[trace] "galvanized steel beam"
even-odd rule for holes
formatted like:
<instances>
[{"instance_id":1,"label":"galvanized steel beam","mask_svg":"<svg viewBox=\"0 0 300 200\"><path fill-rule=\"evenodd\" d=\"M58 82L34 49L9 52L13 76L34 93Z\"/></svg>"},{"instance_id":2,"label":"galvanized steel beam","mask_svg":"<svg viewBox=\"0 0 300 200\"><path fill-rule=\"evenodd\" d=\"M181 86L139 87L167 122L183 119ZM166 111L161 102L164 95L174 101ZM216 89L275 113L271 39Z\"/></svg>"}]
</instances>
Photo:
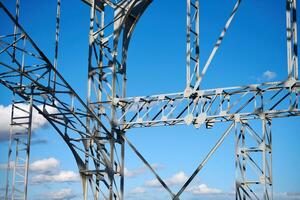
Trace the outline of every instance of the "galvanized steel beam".
<instances>
[{"instance_id":1,"label":"galvanized steel beam","mask_svg":"<svg viewBox=\"0 0 300 200\"><path fill-rule=\"evenodd\" d=\"M125 130L137 127L168 126L182 124L193 125L197 128L205 124L209 129L214 123L233 120L235 114L239 114L242 119L259 119L259 115L263 113L272 118L276 118L292 116L299 116L299 107L300 81L289 80L284 82L274 82L233 87L202 90L198 90L186 98L184 92L169 94L164 94L149 96L144 96L121 98L116 101L117 106L126 111L124 113L118 112L118 123L122 124ZM124 124L119 120L126 116L127 120ZM99 105L104 105L109 102L99 102Z\"/></svg>"},{"instance_id":2,"label":"galvanized steel beam","mask_svg":"<svg viewBox=\"0 0 300 200\"><path fill-rule=\"evenodd\" d=\"M32 107L42 114L62 137L74 155L82 178L84 199L88 199L88 192L91 191L93 199L124 199L124 177L125 141L152 172L169 193L173 199L178 199L185 189L221 144L232 128L236 127L236 164L237 170L236 199L272 199L271 134L270 126L272 118L279 118L300 115L299 103L300 85L298 78L297 30L296 11L296 0L286 0L288 79L282 82L275 82L234 87L202 90L199 86L241 2L238 0L208 60L200 73L199 62L199 0L187 0L187 39L186 88L184 92L138 97L126 97L126 62L129 43L134 29L140 17L152 1L148 0L117 1L103 0L84 0L90 7L89 57L88 64L88 92L86 105L83 101L57 71L57 54L59 26L59 10L57 11L56 46L54 66L37 46L18 23L18 17L13 17L0 1L0 8L7 16L7 20L13 29L13 33L1 28L0 39L0 83L7 87L26 101L30 100ZM177 193L173 193L161 178L125 135L125 131L131 128L161 126L170 126L182 124L193 125L197 128L204 124L208 128L212 128L215 122L231 122L232 124L212 149L188 180ZM250 124L258 120L262 120L262 132L256 131ZM247 180L247 174L250 168L254 168L257 175L256 179ZM262 159L258 161L253 159L252 154L261 154ZM246 146L249 139L254 139L256 146ZM264 192L260 193L258 188L253 188L253 184L262 186Z\"/></svg>"}]
</instances>

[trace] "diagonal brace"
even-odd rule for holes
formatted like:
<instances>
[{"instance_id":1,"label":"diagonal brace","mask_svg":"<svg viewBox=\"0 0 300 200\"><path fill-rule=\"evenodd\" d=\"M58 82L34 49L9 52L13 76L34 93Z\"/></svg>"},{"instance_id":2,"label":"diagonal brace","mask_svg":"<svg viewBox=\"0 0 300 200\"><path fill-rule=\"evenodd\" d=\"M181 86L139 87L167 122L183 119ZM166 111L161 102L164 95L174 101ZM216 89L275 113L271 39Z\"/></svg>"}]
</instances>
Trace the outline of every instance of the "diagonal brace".
<instances>
[{"instance_id":1,"label":"diagonal brace","mask_svg":"<svg viewBox=\"0 0 300 200\"><path fill-rule=\"evenodd\" d=\"M176 200L179 198L179 197L184 191L191 182L199 172L204 166L210 158L215 152L223 142L225 139L229 134L232 128L234 127L235 123L236 122L232 122L231 124L226 130L218 141L215 145L207 155L204 159L199 165L190 177L178 192L173 199Z\"/></svg>"},{"instance_id":2,"label":"diagonal brace","mask_svg":"<svg viewBox=\"0 0 300 200\"><path fill-rule=\"evenodd\" d=\"M200 84L211 62L220 46L227 31L237 11L242 0L237 0L237 1L231 13L229 18L226 23L224 28L219 37L208 59L206 62L204 67L194 87L194 92L198 89L199 89Z\"/></svg>"},{"instance_id":3,"label":"diagonal brace","mask_svg":"<svg viewBox=\"0 0 300 200\"><path fill-rule=\"evenodd\" d=\"M136 148L128 139L124 134L122 135L121 135L126 142L127 142L130 147L134 152L143 162L151 171L155 176L162 186L169 192L173 199L175 198L175 195L167 185L162 179L155 171L153 168L141 154Z\"/></svg>"}]
</instances>

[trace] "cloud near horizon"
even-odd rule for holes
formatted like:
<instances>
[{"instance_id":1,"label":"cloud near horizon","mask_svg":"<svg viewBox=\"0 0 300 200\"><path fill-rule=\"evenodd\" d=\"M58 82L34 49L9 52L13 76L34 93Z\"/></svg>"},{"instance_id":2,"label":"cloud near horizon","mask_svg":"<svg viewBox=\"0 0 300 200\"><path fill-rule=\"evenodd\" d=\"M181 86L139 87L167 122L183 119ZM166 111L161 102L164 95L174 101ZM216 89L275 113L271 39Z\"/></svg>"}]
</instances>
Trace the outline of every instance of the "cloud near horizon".
<instances>
[{"instance_id":1,"label":"cloud near horizon","mask_svg":"<svg viewBox=\"0 0 300 200\"><path fill-rule=\"evenodd\" d=\"M33 184L34 183L38 183L61 182L75 182L80 180L80 178L78 174L72 171L59 171L58 173L54 174L42 174L34 175L31 180Z\"/></svg>"},{"instance_id":2,"label":"cloud near horizon","mask_svg":"<svg viewBox=\"0 0 300 200\"><path fill-rule=\"evenodd\" d=\"M29 165L29 170L33 173L31 178L30 179L31 183L35 184L40 183L45 183L62 182L60 183L67 182L75 182L80 180L79 174L69 170L60 170L60 161L53 157L49 157L49 158L40 159L33 162ZM0 164L0 170L6 170L8 166L7 164ZM12 161L9 166L11 170L14 165Z\"/></svg>"},{"instance_id":3,"label":"cloud near horizon","mask_svg":"<svg viewBox=\"0 0 300 200\"><path fill-rule=\"evenodd\" d=\"M10 128L11 118L11 113L12 105L4 106L5 105L0 105L0 141L7 140L9 139ZM41 114L40 115L36 109L33 109L32 122L32 130L33 132L40 128L45 127L47 123L47 121ZM12 131L13 134L18 133L24 133L26 129L20 126L13 126ZM56 113L55 108L48 106L46 106L46 111L49 113ZM24 115L24 112L16 108L15 112L15 116L20 116ZM28 110L29 106L25 104L22 104L18 105L21 109ZM42 110L43 109L43 105L39 105L38 107Z\"/></svg>"},{"instance_id":4,"label":"cloud near horizon","mask_svg":"<svg viewBox=\"0 0 300 200\"><path fill-rule=\"evenodd\" d=\"M77 196L72 189L68 188L64 188L57 191L54 191L43 194L43 197L44 195L47 199L56 200L68 200L73 199Z\"/></svg>"},{"instance_id":5,"label":"cloud near horizon","mask_svg":"<svg viewBox=\"0 0 300 200\"><path fill-rule=\"evenodd\" d=\"M198 196L211 197L218 197L219 200L223 195L228 196L232 195L230 194L232 193L227 193L222 191L221 189L210 187L206 184L202 183L200 184L195 184L191 185L185 190L189 195L190 197L198 199L200 197ZM158 180L157 179L153 179L145 182L143 186L138 186L134 188L128 192L128 196L137 197L141 195L149 194L153 194L149 192L151 192L151 188L153 189L157 189L161 187L162 187ZM187 181L189 177L186 175L184 171L179 171L168 178L164 179L164 182L169 186L181 186Z\"/></svg>"},{"instance_id":6,"label":"cloud near horizon","mask_svg":"<svg viewBox=\"0 0 300 200\"><path fill-rule=\"evenodd\" d=\"M195 195L211 194L221 194L222 192L222 190L214 188L210 188L205 184L198 184L200 185L193 186L187 190L189 192Z\"/></svg>"},{"instance_id":7,"label":"cloud near horizon","mask_svg":"<svg viewBox=\"0 0 300 200\"><path fill-rule=\"evenodd\" d=\"M142 194L146 193L146 189L143 187L138 186L138 187L133 188L129 193L130 194L135 195Z\"/></svg>"},{"instance_id":8,"label":"cloud near horizon","mask_svg":"<svg viewBox=\"0 0 300 200\"><path fill-rule=\"evenodd\" d=\"M79 174L69 170L68 171L59 169L60 165L60 161L53 157L49 157L51 158L47 158L35 161L34 162L30 164L30 170L37 173L32 176L31 181L33 184L42 183L47 183L62 182L60 183L67 182L75 182L80 180Z\"/></svg>"},{"instance_id":9,"label":"cloud near horizon","mask_svg":"<svg viewBox=\"0 0 300 200\"><path fill-rule=\"evenodd\" d=\"M125 167L124 170L124 175L125 177L129 177L130 178L135 177L141 174L145 173L146 169L144 167L142 168L138 168L130 170Z\"/></svg>"},{"instance_id":10,"label":"cloud near horizon","mask_svg":"<svg viewBox=\"0 0 300 200\"><path fill-rule=\"evenodd\" d=\"M48 158L42 159L41 160L37 160L30 164L30 168L29 169L33 171L47 171L51 170L56 169L59 167L60 163L60 161L52 157Z\"/></svg>"},{"instance_id":11,"label":"cloud near horizon","mask_svg":"<svg viewBox=\"0 0 300 200\"><path fill-rule=\"evenodd\" d=\"M275 72L268 70L264 72L262 76L263 78L267 80L271 80L277 77L277 74Z\"/></svg>"},{"instance_id":12,"label":"cloud near horizon","mask_svg":"<svg viewBox=\"0 0 300 200\"><path fill-rule=\"evenodd\" d=\"M183 171L181 171L175 174L171 177L164 180L164 181L168 186L179 185L183 184L187 181L188 177ZM146 181L145 184L146 186L151 187L159 187L161 186L160 182L156 179L151 179L153 180Z\"/></svg>"},{"instance_id":13,"label":"cloud near horizon","mask_svg":"<svg viewBox=\"0 0 300 200\"><path fill-rule=\"evenodd\" d=\"M60 161L52 157L48 158L37 160L33 162L29 165L29 169L30 171L39 172L43 172L52 171L56 169L58 169L59 165L60 165ZM9 165L8 165L5 163L1 163L0 166L0 170L6 170L7 168L12 169L14 166L14 161L10 161Z\"/></svg>"},{"instance_id":14,"label":"cloud near horizon","mask_svg":"<svg viewBox=\"0 0 300 200\"><path fill-rule=\"evenodd\" d=\"M145 173L146 173L148 168L146 167L141 167L133 169L129 169L125 167L124 170L124 176L129 178L133 178ZM151 167L155 170L162 168L163 167L159 164L152 164Z\"/></svg>"}]
</instances>

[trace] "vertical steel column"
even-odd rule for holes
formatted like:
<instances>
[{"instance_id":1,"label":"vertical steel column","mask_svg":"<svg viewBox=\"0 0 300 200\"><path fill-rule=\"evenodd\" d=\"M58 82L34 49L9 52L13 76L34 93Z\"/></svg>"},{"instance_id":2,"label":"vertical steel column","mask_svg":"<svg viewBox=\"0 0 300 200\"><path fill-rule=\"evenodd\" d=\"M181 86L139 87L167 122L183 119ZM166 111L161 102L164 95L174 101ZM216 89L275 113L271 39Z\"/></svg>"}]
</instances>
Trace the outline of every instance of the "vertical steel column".
<instances>
[{"instance_id":1,"label":"vertical steel column","mask_svg":"<svg viewBox=\"0 0 300 200\"><path fill-rule=\"evenodd\" d=\"M10 135L8 157L7 173L6 184L6 190L5 199L8 200L9 198L14 199L27 199L28 183L28 176L29 166L30 152L31 130L32 123L33 101L32 95L29 95L28 99L24 100L16 95L14 93L11 110L11 118ZM15 24L14 29L14 38L13 51L12 58L14 63L17 59L21 59L21 65L19 65L18 70L23 73L25 66L25 50L20 54L16 53L17 44L15 43L17 36L19 32L17 24ZM16 23L18 23L20 10L20 0L16 0ZM19 75L19 85L15 90L21 90L25 89L23 85L23 75ZM23 41L23 47L20 48L25 49L26 43L26 39L24 36ZM13 164L13 174L11 178L10 172ZM11 185L9 184L11 179Z\"/></svg>"},{"instance_id":2,"label":"vertical steel column","mask_svg":"<svg viewBox=\"0 0 300 200\"><path fill-rule=\"evenodd\" d=\"M91 73L93 73L92 66L92 51L94 39L93 35L95 11L95 0L91 1L90 19L89 36L89 48L88 67L88 77L87 100L87 104L90 108L92 107L91 102L91 93L92 81L93 77ZM81 176L82 177L83 191L84 200L88 200L88 173L82 173ZM84 148L86 153L85 158L85 170L88 171L89 169L89 160L88 156L89 152L89 142L87 138L84 142ZM91 133L92 133L91 126L92 120L88 115L87 119L86 126L88 130L87 131ZM98 194L97 192L95 200L97 197L98 199Z\"/></svg>"},{"instance_id":3,"label":"vertical steel column","mask_svg":"<svg viewBox=\"0 0 300 200\"><path fill-rule=\"evenodd\" d=\"M273 199L272 182L272 143L271 124L271 120L261 113L262 131L256 131L257 127L257 124L250 125L250 123L244 120L240 120L236 125L235 140L235 151L236 159L235 163L236 167L236 200L256 199L260 199L269 200Z\"/></svg>"},{"instance_id":4,"label":"vertical steel column","mask_svg":"<svg viewBox=\"0 0 300 200\"><path fill-rule=\"evenodd\" d=\"M57 4L56 19L56 24L55 41L55 45L54 60L53 65L55 69L57 69L58 57L59 38L60 26L60 14L61 0L57 0ZM55 92L56 86L56 74L54 71L53 78L53 89Z\"/></svg>"},{"instance_id":5,"label":"vertical steel column","mask_svg":"<svg viewBox=\"0 0 300 200\"><path fill-rule=\"evenodd\" d=\"M8 157L6 176L6 185L5 200L9 200L8 199L12 194L10 188L10 171L12 167L11 159L13 150L12 152L13 136L12 127L10 126L9 140L8 151ZM12 123L12 113L13 111L11 113L11 119L10 119ZM13 109L13 107L11 108Z\"/></svg>"},{"instance_id":6,"label":"vertical steel column","mask_svg":"<svg viewBox=\"0 0 300 200\"><path fill-rule=\"evenodd\" d=\"M185 96L189 96L192 91L192 89L196 82L199 78L199 67L200 63L199 52L200 54L199 45L199 1L197 0L187 0L187 20L186 35L187 33L186 40L186 83Z\"/></svg>"},{"instance_id":7,"label":"vertical steel column","mask_svg":"<svg viewBox=\"0 0 300 200\"><path fill-rule=\"evenodd\" d=\"M5 199L22 199L27 200L28 182L29 161L30 155L31 127L32 125L33 99L31 94L29 101L27 101L20 98L16 95L14 95L14 99L12 105L11 116L10 139L8 158L6 192ZM9 172L12 168L13 164L13 174L11 178ZM11 185L10 187L9 179L11 179Z\"/></svg>"},{"instance_id":8,"label":"vertical steel column","mask_svg":"<svg viewBox=\"0 0 300 200\"><path fill-rule=\"evenodd\" d=\"M297 15L296 13L297 9L296 4L296 0L286 0L286 22L287 42L287 52L288 72L288 78L290 79L292 78L298 80L298 58L297 29Z\"/></svg>"},{"instance_id":9,"label":"vertical steel column","mask_svg":"<svg viewBox=\"0 0 300 200\"><path fill-rule=\"evenodd\" d=\"M89 45L88 72L88 92L87 103L90 109L96 113L101 121L108 129L108 133L103 131L95 119L87 117L87 127L94 137L86 139L86 152L90 152L91 155L95 155L96 159L91 159L90 157L86 157L86 172L83 173L89 181L92 189L94 199L102 198L111 200L114 199L123 199L124 191L124 141L120 136L122 133L121 128L116 116L123 112L118 105L119 105L118 99L125 96L126 71L125 66L122 65L118 56L120 32L122 20L126 14L126 10L124 7L128 6L127 2L121 2L120 5L113 4L104 4L102 1L96 0L86 2L91 6L90 22ZM87 184L85 180L84 192L87 199ZM89 162L89 158L93 161ZM95 164L92 167L91 163Z\"/></svg>"},{"instance_id":10,"label":"vertical steel column","mask_svg":"<svg viewBox=\"0 0 300 200\"><path fill-rule=\"evenodd\" d=\"M16 0L16 15L15 17L17 24L19 19L20 5L20 0ZM17 38L16 36L18 32L18 27L15 23L14 30L14 41L15 43ZM13 51L13 55L12 57L14 63L15 61L15 56L16 48L16 44L14 44L13 47L14 47Z\"/></svg>"}]
</instances>

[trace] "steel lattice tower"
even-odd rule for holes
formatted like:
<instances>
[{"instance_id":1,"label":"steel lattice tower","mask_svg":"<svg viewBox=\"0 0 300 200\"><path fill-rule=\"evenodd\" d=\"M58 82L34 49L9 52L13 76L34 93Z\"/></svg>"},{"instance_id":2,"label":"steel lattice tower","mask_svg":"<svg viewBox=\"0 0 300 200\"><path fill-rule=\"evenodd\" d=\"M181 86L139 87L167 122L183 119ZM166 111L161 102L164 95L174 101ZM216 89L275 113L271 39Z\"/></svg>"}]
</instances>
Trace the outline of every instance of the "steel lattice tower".
<instances>
[{"instance_id":1,"label":"steel lattice tower","mask_svg":"<svg viewBox=\"0 0 300 200\"><path fill-rule=\"evenodd\" d=\"M296 0L286 0L286 20L288 73L286 81L204 90L200 88L202 80L241 4L241 0L237 1L208 59L203 67L200 66L199 33L199 0L187 0L186 55L186 89L177 93L130 97L126 97L126 64L128 47L135 27L143 13L151 3L151 0L83 0L90 8L90 20L88 66L88 88L87 101L81 99L60 74L57 68L57 58L59 31L60 1L58 0L56 35L56 46L54 64L51 63L18 22L19 14L19 1L17 1L16 17L12 15L0 1L0 12L9 25L0 29L0 83L13 91L15 98L12 105L11 132L8 169L12 168L9 161L14 161L12 181L7 177L6 199L17 199L18 190L21 195L18 199L27 199L27 191L32 113L33 108L45 117L67 144L74 156L82 179L84 199L88 199L88 192L95 199L124 199L124 172L125 142L149 169L170 195L171 199L177 200L229 134L234 130L235 136L236 198L240 200L251 199L273 199L272 188L273 183L272 172L272 137L271 126L273 118L300 116L299 104L300 84L298 80L298 66ZM213 123L229 122L229 126L178 192L172 191L166 183L126 136L126 131L132 128L140 128L158 126L193 125L197 128L203 125L212 129ZM21 126L22 137L12 133L16 126ZM17 189L17 174L23 177L21 189ZM15 108L23 111L23 115L17 117L14 113ZM20 154L18 147L25 144L25 154ZM251 124L258 121L262 124L260 130ZM27 108L22 108L17 104L28 104ZM13 145L16 149L13 156ZM22 159L24 163L18 163Z\"/></svg>"}]
</instances>

